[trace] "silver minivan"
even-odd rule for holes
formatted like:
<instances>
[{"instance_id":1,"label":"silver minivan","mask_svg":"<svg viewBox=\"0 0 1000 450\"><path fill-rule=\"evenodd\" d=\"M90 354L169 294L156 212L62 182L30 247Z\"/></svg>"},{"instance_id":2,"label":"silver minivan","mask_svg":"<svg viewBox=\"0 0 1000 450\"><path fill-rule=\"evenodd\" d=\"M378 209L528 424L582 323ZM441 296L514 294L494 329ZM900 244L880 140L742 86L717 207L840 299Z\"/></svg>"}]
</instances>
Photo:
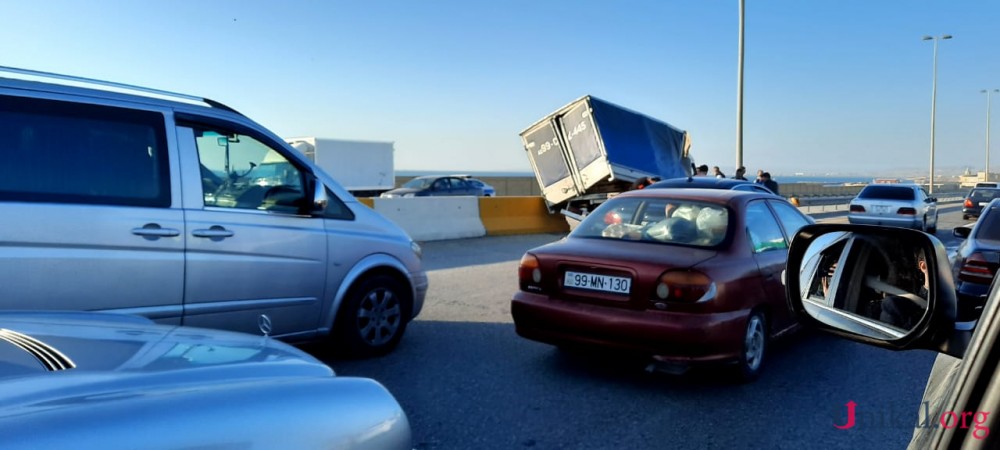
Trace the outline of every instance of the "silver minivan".
<instances>
[{"instance_id":1,"label":"silver minivan","mask_svg":"<svg viewBox=\"0 0 1000 450\"><path fill-rule=\"evenodd\" d=\"M0 309L107 311L142 315L164 323L266 334L292 342L332 337L338 350L361 357L389 353L401 339L408 322L420 313L428 286L419 247L402 229L359 202L330 177L274 134L226 105L208 99L119 84L11 68L0 69Z\"/></svg>"}]
</instances>

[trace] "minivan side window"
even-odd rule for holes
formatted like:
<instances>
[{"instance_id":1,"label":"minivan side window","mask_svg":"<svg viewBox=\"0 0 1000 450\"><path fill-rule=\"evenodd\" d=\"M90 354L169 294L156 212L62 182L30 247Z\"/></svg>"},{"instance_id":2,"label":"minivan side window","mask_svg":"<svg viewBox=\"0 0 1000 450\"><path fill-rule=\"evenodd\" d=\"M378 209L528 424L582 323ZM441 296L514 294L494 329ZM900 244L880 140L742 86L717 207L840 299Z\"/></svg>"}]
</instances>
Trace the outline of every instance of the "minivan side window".
<instances>
[{"instance_id":1,"label":"minivan side window","mask_svg":"<svg viewBox=\"0 0 1000 450\"><path fill-rule=\"evenodd\" d=\"M164 115L156 112L50 100L0 96L0 200L34 202L96 204L151 207L170 207L171 197Z\"/></svg>"},{"instance_id":2,"label":"minivan side window","mask_svg":"<svg viewBox=\"0 0 1000 450\"><path fill-rule=\"evenodd\" d=\"M209 128L194 128L200 164L205 206L269 211L296 214L303 210L306 198L303 173L279 152L248 135Z\"/></svg>"}]
</instances>

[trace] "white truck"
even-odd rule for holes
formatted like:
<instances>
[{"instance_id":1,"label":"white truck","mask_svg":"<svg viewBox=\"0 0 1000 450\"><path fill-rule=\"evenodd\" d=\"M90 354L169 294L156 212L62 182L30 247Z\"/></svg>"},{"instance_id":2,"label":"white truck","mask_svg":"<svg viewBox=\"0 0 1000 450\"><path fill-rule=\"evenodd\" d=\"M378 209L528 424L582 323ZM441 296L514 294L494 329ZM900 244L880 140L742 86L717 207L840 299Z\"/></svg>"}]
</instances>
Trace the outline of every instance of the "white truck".
<instances>
[{"instance_id":1,"label":"white truck","mask_svg":"<svg viewBox=\"0 0 1000 450\"><path fill-rule=\"evenodd\" d=\"M359 141L309 137L285 138L287 143L302 153L339 182L356 197L377 197L380 193L393 189L395 185L394 162L394 142Z\"/></svg>"}]
</instances>

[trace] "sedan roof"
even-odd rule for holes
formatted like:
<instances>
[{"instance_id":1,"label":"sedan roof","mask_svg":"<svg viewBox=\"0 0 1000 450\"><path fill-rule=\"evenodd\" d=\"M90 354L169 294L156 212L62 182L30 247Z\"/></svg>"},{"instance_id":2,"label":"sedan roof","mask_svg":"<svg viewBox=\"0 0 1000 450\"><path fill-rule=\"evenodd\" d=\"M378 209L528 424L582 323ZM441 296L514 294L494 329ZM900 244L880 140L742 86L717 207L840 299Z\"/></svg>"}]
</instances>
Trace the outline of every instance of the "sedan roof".
<instances>
[{"instance_id":1,"label":"sedan roof","mask_svg":"<svg viewBox=\"0 0 1000 450\"><path fill-rule=\"evenodd\" d=\"M702 188L680 189L658 189L650 187L645 189L639 190L628 191L618 195L614 198L641 197L666 198L686 200L697 200L724 204L729 204L745 202L755 198L762 198L784 200L783 198L774 195L758 192L723 189L710 189Z\"/></svg>"},{"instance_id":2,"label":"sedan roof","mask_svg":"<svg viewBox=\"0 0 1000 450\"><path fill-rule=\"evenodd\" d=\"M732 189L735 185L754 184L745 180L740 180L711 177L683 177L668 179L656 182L646 188L696 188L719 189Z\"/></svg>"}]
</instances>

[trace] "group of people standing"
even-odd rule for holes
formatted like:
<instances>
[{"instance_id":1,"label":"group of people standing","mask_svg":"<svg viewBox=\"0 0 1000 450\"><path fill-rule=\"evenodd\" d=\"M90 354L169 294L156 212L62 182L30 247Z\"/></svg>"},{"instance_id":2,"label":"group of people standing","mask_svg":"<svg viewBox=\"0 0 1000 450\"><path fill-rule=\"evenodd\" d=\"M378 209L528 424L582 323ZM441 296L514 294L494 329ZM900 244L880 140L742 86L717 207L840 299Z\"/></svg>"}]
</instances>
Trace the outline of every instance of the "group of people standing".
<instances>
[{"instance_id":1,"label":"group of people standing","mask_svg":"<svg viewBox=\"0 0 1000 450\"><path fill-rule=\"evenodd\" d=\"M779 187L777 182L772 179L770 173L766 172L762 170L758 170L757 177L753 182L765 187L772 192L777 195ZM707 165L703 165L695 167L693 163L691 164L696 176L701 177L713 176L722 179L727 178L717 165L713 167L711 176L709 173L709 169ZM634 182L630 188L630 190L642 189L660 180L658 177L641 177ZM749 181L745 176L746 168L742 166L736 170L735 176L731 179Z\"/></svg>"},{"instance_id":2,"label":"group of people standing","mask_svg":"<svg viewBox=\"0 0 1000 450\"><path fill-rule=\"evenodd\" d=\"M762 185L777 195L779 187L777 182L772 179L770 173L762 170L757 170L757 177L754 181L754 183ZM720 170L719 166L713 166L711 175L709 173L709 169L707 165L702 165L695 168L695 176L712 176L719 178L727 178L724 173ZM736 173L731 179L749 181L745 176L746 168L742 166L736 169Z\"/></svg>"}]
</instances>

